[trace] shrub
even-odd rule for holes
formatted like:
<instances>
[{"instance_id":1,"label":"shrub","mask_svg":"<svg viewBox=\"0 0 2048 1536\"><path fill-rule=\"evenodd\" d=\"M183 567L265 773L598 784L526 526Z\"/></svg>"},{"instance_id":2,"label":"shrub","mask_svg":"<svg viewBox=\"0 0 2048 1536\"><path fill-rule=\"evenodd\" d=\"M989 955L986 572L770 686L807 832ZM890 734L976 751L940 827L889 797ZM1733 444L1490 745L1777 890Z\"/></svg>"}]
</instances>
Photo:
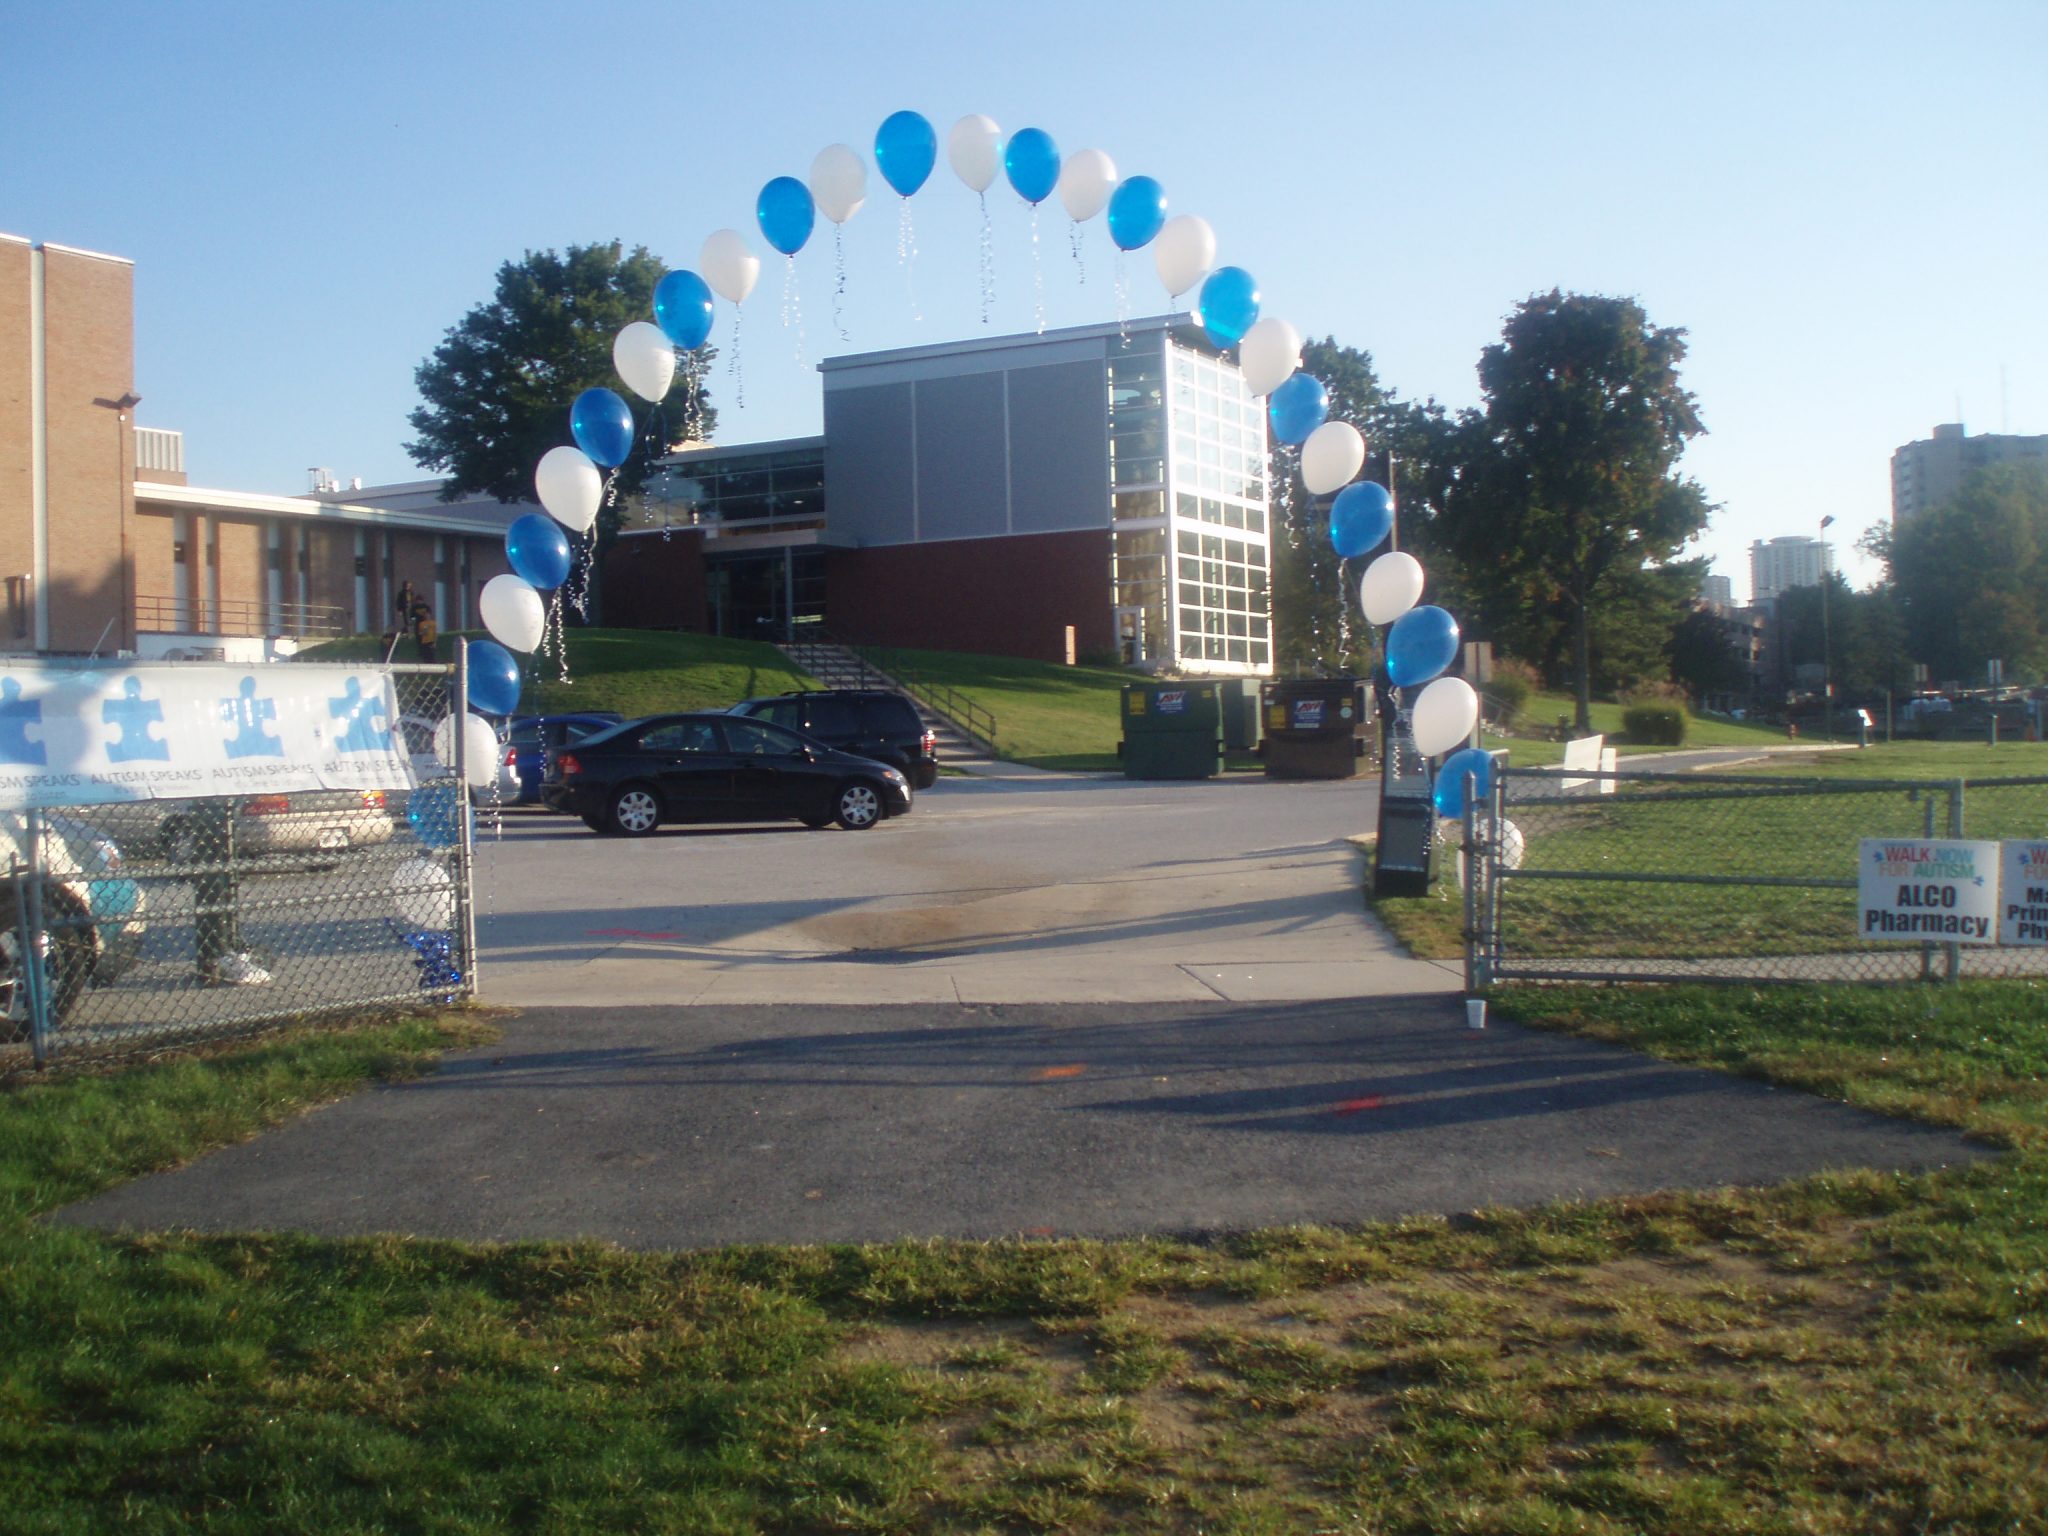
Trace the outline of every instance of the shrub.
<instances>
[{"instance_id":1,"label":"shrub","mask_svg":"<svg viewBox=\"0 0 2048 1536\"><path fill-rule=\"evenodd\" d=\"M1513 721L1524 709L1528 699L1540 687L1540 679L1534 668L1522 661L1503 657L1496 660L1492 673L1483 691L1484 698L1495 707L1496 716L1505 723Z\"/></svg>"},{"instance_id":2,"label":"shrub","mask_svg":"<svg viewBox=\"0 0 2048 1536\"><path fill-rule=\"evenodd\" d=\"M1641 702L1626 705L1622 716L1624 736L1634 744L1683 745L1689 718L1682 705L1666 702Z\"/></svg>"}]
</instances>

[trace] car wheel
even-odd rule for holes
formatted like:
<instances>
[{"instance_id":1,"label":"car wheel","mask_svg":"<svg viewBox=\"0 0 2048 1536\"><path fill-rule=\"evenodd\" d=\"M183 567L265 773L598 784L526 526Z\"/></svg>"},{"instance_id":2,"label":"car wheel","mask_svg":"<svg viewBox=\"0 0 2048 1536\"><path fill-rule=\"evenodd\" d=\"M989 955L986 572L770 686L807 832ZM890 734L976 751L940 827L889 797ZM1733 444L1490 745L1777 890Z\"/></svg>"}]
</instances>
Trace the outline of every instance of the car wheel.
<instances>
[{"instance_id":1,"label":"car wheel","mask_svg":"<svg viewBox=\"0 0 2048 1536\"><path fill-rule=\"evenodd\" d=\"M615 792L610 803L608 820L611 830L628 837L646 836L654 832L660 823L661 809L658 797L648 785L626 785Z\"/></svg>"},{"instance_id":2,"label":"car wheel","mask_svg":"<svg viewBox=\"0 0 2048 1536\"><path fill-rule=\"evenodd\" d=\"M50 1022L57 1027L65 1023L78 1006L91 975L95 959L95 945L89 930L70 921L83 915L76 903L46 884L43 905L46 921L67 923L65 927L45 928L43 957L46 982L50 989ZM29 994L14 890L0 888L0 1032L14 1039L26 1038L30 1025Z\"/></svg>"},{"instance_id":3,"label":"car wheel","mask_svg":"<svg viewBox=\"0 0 2048 1536\"><path fill-rule=\"evenodd\" d=\"M867 830L882 818L882 802L879 794L872 784L865 781L854 781L843 786L838 795L835 819L842 828L851 831Z\"/></svg>"}]
</instances>

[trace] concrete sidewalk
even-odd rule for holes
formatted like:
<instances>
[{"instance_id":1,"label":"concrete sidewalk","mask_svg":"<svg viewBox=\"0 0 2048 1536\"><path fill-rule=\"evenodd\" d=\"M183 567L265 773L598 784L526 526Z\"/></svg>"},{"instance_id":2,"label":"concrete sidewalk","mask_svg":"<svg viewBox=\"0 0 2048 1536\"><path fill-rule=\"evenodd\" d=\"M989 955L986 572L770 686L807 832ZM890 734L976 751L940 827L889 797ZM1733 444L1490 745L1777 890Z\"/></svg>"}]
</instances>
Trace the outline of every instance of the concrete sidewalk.
<instances>
[{"instance_id":1,"label":"concrete sidewalk","mask_svg":"<svg viewBox=\"0 0 2048 1536\"><path fill-rule=\"evenodd\" d=\"M1504 1023L1470 1031L1457 999L1425 995L1259 1005L728 1007L533 1010L511 1020L501 1044L453 1056L434 1077L366 1092L182 1170L137 1180L54 1219L101 1228L290 1229L337 1236L389 1232L472 1240L601 1238L639 1249L928 1238L1214 1232L1290 1223L1339 1223L1685 1188L1768 1183L1850 1165L1924 1170L1989 1155L1955 1135L1742 1080Z\"/></svg>"}]
</instances>

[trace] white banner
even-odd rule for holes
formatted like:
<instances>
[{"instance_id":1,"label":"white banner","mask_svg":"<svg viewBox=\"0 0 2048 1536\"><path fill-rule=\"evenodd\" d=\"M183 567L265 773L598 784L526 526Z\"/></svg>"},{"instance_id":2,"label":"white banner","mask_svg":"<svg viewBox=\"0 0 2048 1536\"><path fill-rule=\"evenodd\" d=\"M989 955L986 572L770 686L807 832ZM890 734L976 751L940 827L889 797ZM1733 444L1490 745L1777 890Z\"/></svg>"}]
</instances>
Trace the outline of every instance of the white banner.
<instances>
[{"instance_id":1,"label":"white banner","mask_svg":"<svg viewBox=\"0 0 2048 1536\"><path fill-rule=\"evenodd\" d=\"M373 668L295 664L244 666L0 662L0 809L17 810L167 798L322 789L404 789L415 783L391 675Z\"/></svg>"}]
</instances>

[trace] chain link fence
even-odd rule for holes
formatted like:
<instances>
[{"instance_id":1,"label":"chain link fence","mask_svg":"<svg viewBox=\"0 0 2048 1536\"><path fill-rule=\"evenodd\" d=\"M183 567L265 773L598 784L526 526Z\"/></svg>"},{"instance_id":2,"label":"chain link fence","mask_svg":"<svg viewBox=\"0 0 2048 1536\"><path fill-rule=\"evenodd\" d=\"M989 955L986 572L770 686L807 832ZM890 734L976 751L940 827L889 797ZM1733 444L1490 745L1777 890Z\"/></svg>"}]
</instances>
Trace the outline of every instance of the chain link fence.
<instances>
[{"instance_id":1,"label":"chain link fence","mask_svg":"<svg viewBox=\"0 0 2048 1536\"><path fill-rule=\"evenodd\" d=\"M1630 772L1583 773L1568 790L1557 772L1504 768L1470 825L1478 850L1467 892L1468 972L1476 986L1507 980L1746 982L1853 981L2048 976L2048 946L1868 941L1859 936L1858 859L1861 839L2037 839L2048 835L2048 778L1926 782Z\"/></svg>"},{"instance_id":2,"label":"chain link fence","mask_svg":"<svg viewBox=\"0 0 2048 1536\"><path fill-rule=\"evenodd\" d=\"M0 1071L65 1060L120 1055L274 1024L455 1001L475 994L471 853L476 820L496 817L497 786L478 794L472 814L458 776L461 733L444 728L456 684L455 667L389 666L400 710L390 730L401 734L418 784L409 790L316 790L132 802L0 813Z\"/></svg>"}]
</instances>

